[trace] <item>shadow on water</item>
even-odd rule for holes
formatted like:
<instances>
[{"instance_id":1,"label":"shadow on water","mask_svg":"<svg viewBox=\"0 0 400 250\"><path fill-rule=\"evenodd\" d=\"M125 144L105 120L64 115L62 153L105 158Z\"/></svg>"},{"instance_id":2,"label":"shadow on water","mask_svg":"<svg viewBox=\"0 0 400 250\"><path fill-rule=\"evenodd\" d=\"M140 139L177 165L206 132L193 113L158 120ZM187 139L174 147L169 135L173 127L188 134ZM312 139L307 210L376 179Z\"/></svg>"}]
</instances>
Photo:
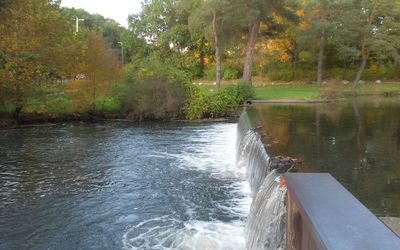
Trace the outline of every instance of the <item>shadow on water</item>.
<instances>
[{"instance_id":1,"label":"shadow on water","mask_svg":"<svg viewBox=\"0 0 400 250\"><path fill-rule=\"evenodd\" d=\"M297 158L304 163L297 169L302 172L326 172L331 174L338 180L377 216L387 216L400 217L400 115L400 98L357 98L344 103L323 104L286 105L282 104L260 105L252 110L253 122L262 126L260 133L264 142L268 143L267 150L270 155L287 155Z\"/></svg>"}]
</instances>

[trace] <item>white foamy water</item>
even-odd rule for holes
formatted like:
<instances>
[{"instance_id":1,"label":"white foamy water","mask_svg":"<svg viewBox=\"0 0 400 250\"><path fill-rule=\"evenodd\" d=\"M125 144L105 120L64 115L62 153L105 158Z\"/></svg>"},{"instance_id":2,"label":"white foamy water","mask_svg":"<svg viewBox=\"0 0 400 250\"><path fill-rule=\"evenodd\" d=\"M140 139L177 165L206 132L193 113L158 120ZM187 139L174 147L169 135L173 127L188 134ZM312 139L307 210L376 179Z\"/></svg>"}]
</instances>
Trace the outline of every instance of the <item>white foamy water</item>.
<instances>
[{"instance_id":1,"label":"white foamy water","mask_svg":"<svg viewBox=\"0 0 400 250\"><path fill-rule=\"evenodd\" d=\"M229 199L214 205L213 213L222 214L233 219L228 220L220 220L216 219L208 221L195 219L197 210L202 209L198 204L194 204L188 200L185 205L189 219L184 221L179 219L173 214L152 218L141 222L129 228L123 236L123 248L128 249L207 249L213 250L246 249L245 231L247 215L250 209L251 199L250 187L246 179L246 168L236 168L236 154L237 124L214 124L212 129L206 128L191 136L182 152L159 152L166 157L171 157L175 159L174 166L186 170L197 171L210 177L228 183ZM208 190L197 190L202 193Z\"/></svg>"},{"instance_id":2,"label":"white foamy water","mask_svg":"<svg viewBox=\"0 0 400 250\"><path fill-rule=\"evenodd\" d=\"M165 216L142 222L129 230L123 237L124 249L182 249L186 250L197 249L219 249L223 250L234 249L245 249L246 242L244 236L244 229L245 223L240 221L228 223L217 221L210 222L198 221L191 221L184 223L169 217Z\"/></svg>"}]
</instances>

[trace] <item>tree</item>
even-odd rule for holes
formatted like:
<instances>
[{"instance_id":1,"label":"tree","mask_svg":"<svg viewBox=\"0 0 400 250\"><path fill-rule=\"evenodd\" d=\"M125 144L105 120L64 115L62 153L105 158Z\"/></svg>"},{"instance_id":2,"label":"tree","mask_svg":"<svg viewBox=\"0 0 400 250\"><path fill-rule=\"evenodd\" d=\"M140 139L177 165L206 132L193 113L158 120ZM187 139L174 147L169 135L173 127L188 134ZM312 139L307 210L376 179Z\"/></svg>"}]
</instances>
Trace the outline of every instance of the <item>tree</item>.
<instances>
[{"instance_id":1,"label":"tree","mask_svg":"<svg viewBox=\"0 0 400 250\"><path fill-rule=\"evenodd\" d=\"M120 76L122 66L115 55L112 52L102 36L98 34L94 31L89 31L87 35L87 43L88 47L85 56L84 71L88 81L88 89L91 94L92 102L92 110L95 111L96 107L96 98L98 90L100 86L104 89L105 85L111 86L111 83L118 80Z\"/></svg>"},{"instance_id":2,"label":"tree","mask_svg":"<svg viewBox=\"0 0 400 250\"><path fill-rule=\"evenodd\" d=\"M400 56L399 52L400 46L400 10L398 4L390 0L365 0L359 2L355 7L355 12L359 18L359 22L355 26L351 26L358 36L359 43L352 43L357 46L353 47L353 49L358 50L357 56L361 61L357 74L353 82L353 89L358 85L364 70L370 57L373 56L378 59L391 59L396 63L400 63Z\"/></svg>"},{"instance_id":3,"label":"tree","mask_svg":"<svg viewBox=\"0 0 400 250\"><path fill-rule=\"evenodd\" d=\"M260 28L262 23L266 25L270 29L267 33L271 33L272 30L277 28L283 25L283 23L277 24L276 21L276 16L281 16L286 19L290 21L297 21L297 17L290 8L293 7L289 5L287 1L269 0L270 1L256 0L252 0L250 1L244 1L242 4L244 8L246 13L245 17L242 21L249 27L248 40L246 48L246 54L244 63L243 74L242 80L247 83L251 85L252 73L252 69L257 39L260 32Z\"/></svg>"},{"instance_id":4,"label":"tree","mask_svg":"<svg viewBox=\"0 0 400 250\"><path fill-rule=\"evenodd\" d=\"M309 25L305 31L306 31L300 39L309 43L309 40L317 39L318 48L317 71L317 85L321 86L323 79L324 58L325 48L327 38L331 36L333 27L331 21L329 14L332 6L336 0L332 1L326 0L311 0L306 2L304 7L305 11L305 17L307 20Z\"/></svg>"},{"instance_id":5,"label":"tree","mask_svg":"<svg viewBox=\"0 0 400 250\"><path fill-rule=\"evenodd\" d=\"M220 89L221 82L222 62L223 47L229 43L237 34L241 27L241 23L238 19L240 7L240 1L216 0L208 0L200 3L200 4L193 12L189 18L189 25L191 28L192 32L203 32L208 40L213 42L215 52L216 74L216 90Z\"/></svg>"},{"instance_id":6,"label":"tree","mask_svg":"<svg viewBox=\"0 0 400 250\"><path fill-rule=\"evenodd\" d=\"M68 8L64 7L60 9L60 14L64 20L68 23L71 28L75 29L75 18L78 17L84 19L83 23L79 28L85 30L93 30L102 35L107 42L111 47L115 49L119 48L119 44L122 33L127 30L113 19L106 18L98 14L91 14L86 11L82 9Z\"/></svg>"},{"instance_id":7,"label":"tree","mask_svg":"<svg viewBox=\"0 0 400 250\"><path fill-rule=\"evenodd\" d=\"M25 104L31 96L40 91L42 85L53 82L57 79L61 79L71 77L77 73L77 65L83 48L81 43L70 33L66 23L58 16L59 1L35 0L17 0L7 3L6 7L1 9L0 36L0 46L2 66L2 72L0 76L0 82L7 94L13 101L15 108L15 116L17 120L22 109Z\"/></svg>"},{"instance_id":8,"label":"tree","mask_svg":"<svg viewBox=\"0 0 400 250\"><path fill-rule=\"evenodd\" d=\"M346 33L347 29L345 22L348 16L344 15L347 8L352 9L352 0L310 0L305 2L304 6L303 6L305 14L303 22L307 24L303 27L301 32L299 33L298 40L300 44L306 44L317 45L317 85L321 86L324 76L324 70L326 58L326 50L328 45L335 44L336 42L344 37L351 37ZM315 41L315 43L310 43L310 41Z\"/></svg>"},{"instance_id":9,"label":"tree","mask_svg":"<svg viewBox=\"0 0 400 250\"><path fill-rule=\"evenodd\" d=\"M194 63L193 49L196 49L196 40L191 37L188 26L188 13L186 9L181 7L181 2L175 1L148 0L142 3L142 12L136 15L129 16L129 28L132 35L142 40L147 51L147 56L154 54L166 61L186 71L190 71Z\"/></svg>"}]
</instances>

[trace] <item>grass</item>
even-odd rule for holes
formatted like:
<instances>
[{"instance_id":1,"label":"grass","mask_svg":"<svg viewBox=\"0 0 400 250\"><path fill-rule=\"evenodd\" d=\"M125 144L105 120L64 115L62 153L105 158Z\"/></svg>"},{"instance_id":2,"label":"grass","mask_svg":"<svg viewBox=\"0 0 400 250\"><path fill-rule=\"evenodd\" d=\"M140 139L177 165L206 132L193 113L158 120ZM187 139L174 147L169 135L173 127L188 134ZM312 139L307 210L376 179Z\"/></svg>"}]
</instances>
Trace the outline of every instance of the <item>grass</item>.
<instances>
[{"instance_id":1,"label":"grass","mask_svg":"<svg viewBox=\"0 0 400 250\"><path fill-rule=\"evenodd\" d=\"M255 95L254 99L257 100L319 100L329 98L335 98L344 96L367 95L391 95L400 94L400 83L394 82L390 82L378 84L372 82L357 86L356 89L352 89L351 84L345 85L331 82L319 88L315 84L295 83L279 83L272 85L265 82L256 82L254 89ZM210 94L214 92L214 85L207 82L198 86L204 94ZM232 84L232 82L225 81L221 88L227 85Z\"/></svg>"},{"instance_id":2,"label":"grass","mask_svg":"<svg viewBox=\"0 0 400 250\"><path fill-rule=\"evenodd\" d=\"M319 100L329 98L335 99L336 98L346 96L371 95L383 95L387 96L400 94L400 83L382 83L384 84L366 83L368 84L359 85L354 89L349 85L328 84L319 88L315 85L301 84L288 84L274 85L259 87L255 87L255 100L281 100L285 99L292 100Z\"/></svg>"},{"instance_id":3,"label":"grass","mask_svg":"<svg viewBox=\"0 0 400 250\"><path fill-rule=\"evenodd\" d=\"M314 85L272 85L274 86L256 87L254 88L255 92L255 96L254 99L261 100L266 99L277 100L281 99L304 100L311 100L320 99L319 89Z\"/></svg>"}]
</instances>

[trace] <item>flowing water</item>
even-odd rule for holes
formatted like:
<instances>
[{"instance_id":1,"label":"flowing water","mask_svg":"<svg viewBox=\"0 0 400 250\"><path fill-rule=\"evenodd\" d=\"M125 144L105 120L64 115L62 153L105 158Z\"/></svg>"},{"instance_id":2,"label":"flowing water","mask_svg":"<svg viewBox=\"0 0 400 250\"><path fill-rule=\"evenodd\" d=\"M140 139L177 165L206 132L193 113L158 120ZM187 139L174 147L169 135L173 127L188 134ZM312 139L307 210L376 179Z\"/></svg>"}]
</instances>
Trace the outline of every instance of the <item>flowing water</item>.
<instances>
[{"instance_id":1,"label":"flowing water","mask_svg":"<svg viewBox=\"0 0 400 250\"><path fill-rule=\"evenodd\" d=\"M268 154L266 150L266 146L262 141L261 137L258 131L260 128L253 125L255 117L251 117L251 112L243 112L238 124L237 167L246 169L246 176L251 188L251 194L253 199L246 226L246 248L250 250L267 249L282 250L286 248L286 216L287 212L286 205L286 187L280 184L281 176L287 169L282 167L276 168L275 162Z\"/></svg>"},{"instance_id":2,"label":"flowing water","mask_svg":"<svg viewBox=\"0 0 400 250\"><path fill-rule=\"evenodd\" d=\"M206 124L187 124L181 123L132 125L128 123L109 122L100 124L68 123L53 126L0 131L0 249L245 249L245 225L251 201L250 188L246 179L246 168L235 166L237 125L232 123Z\"/></svg>"},{"instance_id":3,"label":"flowing water","mask_svg":"<svg viewBox=\"0 0 400 250\"><path fill-rule=\"evenodd\" d=\"M378 216L400 216L400 129L399 102L376 102L363 104L353 101L339 104L323 105L265 105L250 109L241 116L239 125L231 123L201 124L179 123L153 123L137 125L122 122L92 123L67 123L54 126L0 131L0 249L247 249L285 249L286 190L280 175L292 167L276 164L279 155L297 157L301 163L296 169L303 172L329 172Z\"/></svg>"}]
</instances>

